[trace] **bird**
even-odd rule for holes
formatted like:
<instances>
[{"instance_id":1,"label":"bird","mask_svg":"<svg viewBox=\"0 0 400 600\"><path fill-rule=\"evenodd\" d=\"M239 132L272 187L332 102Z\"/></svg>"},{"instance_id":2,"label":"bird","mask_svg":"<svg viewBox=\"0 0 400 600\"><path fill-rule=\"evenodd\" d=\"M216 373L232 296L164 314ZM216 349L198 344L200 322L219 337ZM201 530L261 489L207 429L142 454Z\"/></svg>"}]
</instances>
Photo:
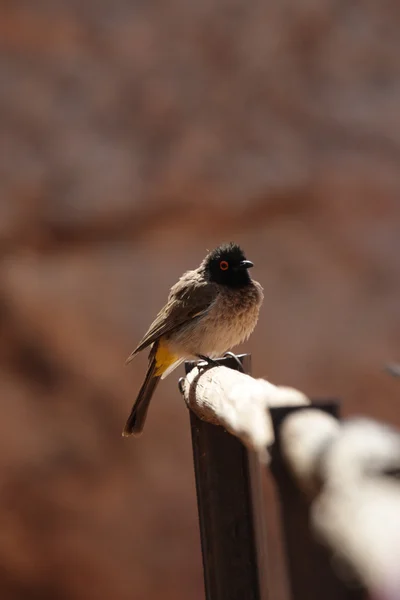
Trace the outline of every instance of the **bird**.
<instances>
[{"instance_id":1,"label":"bird","mask_svg":"<svg viewBox=\"0 0 400 600\"><path fill-rule=\"evenodd\" d=\"M167 302L158 314L139 344L126 360L126 364L130 363L137 354L150 346L148 369L144 380L123 431L122 436L138 435L142 432L150 402L157 385L186 359L200 359L213 365L213 360L247 339L253 331L257 323L260 309L263 299L263 287L250 277L249 270L254 265L246 257L241 247L233 242L222 244L207 254L197 269L185 272L170 291Z\"/></svg>"}]
</instances>

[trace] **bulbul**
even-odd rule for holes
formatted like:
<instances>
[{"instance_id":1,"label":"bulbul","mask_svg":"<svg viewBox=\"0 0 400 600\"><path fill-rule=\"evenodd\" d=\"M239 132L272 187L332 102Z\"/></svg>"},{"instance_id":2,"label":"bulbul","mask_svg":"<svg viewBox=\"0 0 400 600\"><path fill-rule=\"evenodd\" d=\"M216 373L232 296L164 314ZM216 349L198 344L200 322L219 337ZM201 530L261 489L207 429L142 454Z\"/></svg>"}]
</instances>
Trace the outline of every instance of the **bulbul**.
<instances>
[{"instance_id":1,"label":"bulbul","mask_svg":"<svg viewBox=\"0 0 400 600\"><path fill-rule=\"evenodd\" d=\"M126 360L127 364L143 349L150 347L149 364L146 376L125 426L123 436L142 433L151 398L160 380L167 377L183 360L197 358L208 360L220 356L236 345L247 339L255 328L263 298L263 289L259 283L251 279L248 269L254 265L251 261L247 260L242 249L235 242L220 246L209 253L197 269L184 273L177 283L171 288L167 303L160 311L137 347Z\"/></svg>"}]
</instances>

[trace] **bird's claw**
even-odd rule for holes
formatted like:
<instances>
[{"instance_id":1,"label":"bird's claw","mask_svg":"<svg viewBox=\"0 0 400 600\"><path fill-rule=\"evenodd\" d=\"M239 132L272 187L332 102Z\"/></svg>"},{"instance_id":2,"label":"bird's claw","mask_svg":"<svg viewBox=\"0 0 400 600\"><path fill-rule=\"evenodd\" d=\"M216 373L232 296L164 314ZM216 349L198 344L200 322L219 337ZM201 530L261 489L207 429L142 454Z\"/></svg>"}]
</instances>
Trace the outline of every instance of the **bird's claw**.
<instances>
[{"instance_id":1,"label":"bird's claw","mask_svg":"<svg viewBox=\"0 0 400 600\"><path fill-rule=\"evenodd\" d=\"M244 373L244 369L242 364L238 356L232 352L228 351L226 353L225 351L224 357L229 357L233 359L236 362L238 366L238 370L243 373Z\"/></svg>"}]
</instances>

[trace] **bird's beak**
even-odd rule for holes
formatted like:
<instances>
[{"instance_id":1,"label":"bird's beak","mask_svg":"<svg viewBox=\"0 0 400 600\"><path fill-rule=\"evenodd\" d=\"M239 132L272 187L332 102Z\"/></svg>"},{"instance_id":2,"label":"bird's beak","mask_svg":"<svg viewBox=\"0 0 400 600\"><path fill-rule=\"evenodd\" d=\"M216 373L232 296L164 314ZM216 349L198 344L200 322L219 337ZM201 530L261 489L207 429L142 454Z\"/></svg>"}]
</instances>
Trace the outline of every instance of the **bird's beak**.
<instances>
[{"instance_id":1,"label":"bird's beak","mask_svg":"<svg viewBox=\"0 0 400 600\"><path fill-rule=\"evenodd\" d=\"M248 260L244 260L239 263L239 269L248 269L254 266L252 262Z\"/></svg>"}]
</instances>

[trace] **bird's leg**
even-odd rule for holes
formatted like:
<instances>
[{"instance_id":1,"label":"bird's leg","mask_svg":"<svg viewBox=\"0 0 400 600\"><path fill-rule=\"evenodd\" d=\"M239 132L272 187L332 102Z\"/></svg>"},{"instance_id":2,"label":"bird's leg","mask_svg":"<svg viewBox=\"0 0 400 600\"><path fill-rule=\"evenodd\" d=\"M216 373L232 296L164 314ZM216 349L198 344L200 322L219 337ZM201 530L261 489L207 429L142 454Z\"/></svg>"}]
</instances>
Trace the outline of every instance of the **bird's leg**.
<instances>
[{"instance_id":1,"label":"bird's leg","mask_svg":"<svg viewBox=\"0 0 400 600\"><path fill-rule=\"evenodd\" d=\"M236 362L238 366L238 370L243 373L244 373L243 365L237 355L232 352L228 351L226 352L225 352L223 356L226 357L230 357Z\"/></svg>"},{"instance_id":2,"label":"bird's leg","mask_svg":"<svg viewBox=\"0 0 400 600\"><path fill-rule=\"evenodd\" d=\"M199 359L205 362L209 366L218 366L218 363L209 357L204 355L199 354L197 355L196 355Z\"/></svg>"}]
</instances>

